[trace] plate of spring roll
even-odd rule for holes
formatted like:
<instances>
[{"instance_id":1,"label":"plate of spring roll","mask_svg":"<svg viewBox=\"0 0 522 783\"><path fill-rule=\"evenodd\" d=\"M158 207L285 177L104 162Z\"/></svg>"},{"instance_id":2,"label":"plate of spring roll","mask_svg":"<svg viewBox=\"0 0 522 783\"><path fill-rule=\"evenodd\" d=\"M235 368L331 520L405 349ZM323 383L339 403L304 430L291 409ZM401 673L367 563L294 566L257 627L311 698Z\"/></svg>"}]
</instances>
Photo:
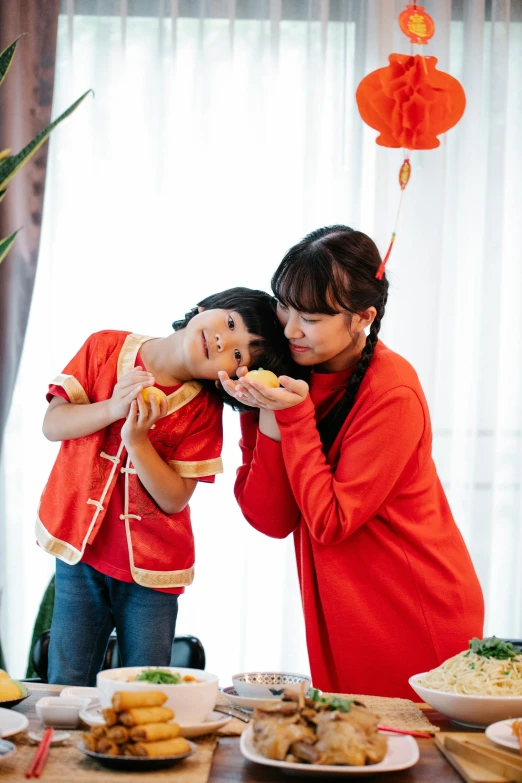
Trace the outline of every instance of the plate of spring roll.
<instances>
[{"instance_id":1,"label":"plate of spring roll","mask_svg":"<svg viewBox=\"0 0 522 783\"><path fill-rule=\"evenodd\" d=\"M112 706L102 710L104 722L91 727L90 731L83 733L82 740L77 747L85 755L110 768L132 771L149 771L168 767L194 753L198 747L180 735L180 725L173 722L174 714L170 708L164 706L167 697L159 691L150 690L137 692L125 691L113 693Z\"/></svg>"}]
</instances>

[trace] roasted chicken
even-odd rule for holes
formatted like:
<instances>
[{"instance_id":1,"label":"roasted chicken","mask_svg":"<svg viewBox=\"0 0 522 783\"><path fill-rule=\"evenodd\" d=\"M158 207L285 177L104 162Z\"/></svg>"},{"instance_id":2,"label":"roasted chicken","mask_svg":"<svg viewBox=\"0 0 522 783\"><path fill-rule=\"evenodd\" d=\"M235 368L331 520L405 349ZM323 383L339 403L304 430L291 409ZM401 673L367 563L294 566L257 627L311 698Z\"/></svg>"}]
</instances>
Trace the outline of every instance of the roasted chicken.
<instances>
[{"instance_id":1,"label":"roasted chicken","mask_svg":"<svg viewBox=\"0 0 522 783\"><path fill-rule=\"evenodd\" d=\"M361 766L378 763L386 756L388 739L377 731L378 717L357 701L337 699L315 701L286 690L282 699L255 710L253 726L255 747L263 755L272 759L325 765L346 765Z\"/></svg>"}]
</instances>

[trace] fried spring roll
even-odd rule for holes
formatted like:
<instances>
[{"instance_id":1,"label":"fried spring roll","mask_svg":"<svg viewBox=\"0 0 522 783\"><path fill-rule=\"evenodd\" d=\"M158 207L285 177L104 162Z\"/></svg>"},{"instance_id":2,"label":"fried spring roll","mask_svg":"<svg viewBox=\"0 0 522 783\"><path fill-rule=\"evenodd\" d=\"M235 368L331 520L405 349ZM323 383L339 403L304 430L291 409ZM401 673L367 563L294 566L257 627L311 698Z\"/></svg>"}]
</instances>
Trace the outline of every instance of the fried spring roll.
<instances>
[{"instance_id":1,"label":"fried spring roll","mask_svg":"<svg viewBox=\"0 0 522 783\"><path fill-rule=\"evenodd\" d=\"M129 740L129 729L124 726L120 725L116 725L107 730L107 739L119 745L126 744Z\"/></svg>"},{"instance_id":2,"label":"fried spring roll","mask_svg":"<svg viewBox=\"0 0 522 783\"><path fill-rule=\"evenodd\" d=\"M118 718L117 714L114 709L110 708L102 708L102 714L104 719L107 727L110 727L114 725L118 722Z\"/></svg>"},{"instance_id":3,"label":"fried spring roll","mask_svg":"<svg viewBox=\"0 0 522 783\"><path fill-rule=\"evenodd\" d=\"M106 725L96 725L91 728L91 734L98 738L106 737L107 736L107 732L108 730Z\"/></svg>"},{"instance_id":4,"label":"fried spring roll","mask_svg":"<svg viewBox=\"0 0 522 783\"><path fill-rule=\"evenodd\" d=\"M180 733L180 726L176 723L152 723L135 727L130 730L130 736L131 740L138 742L142 741L151 742L176 738Z\"/></svg>"},{"instance_id":5,"label":"fried spring roll","mask_svg":"<svg viewBox=\"0 0 522 783\"><path fill-rule=\"evenodd\" d=\"M154 707L163 705L167 699L167 695L159 691L120 691L113 694L112 701L113 709L118 712L135 708Z\"/></svg>"},{"instance_id":6,"label":"fried spring roll","mask_svg":"<svg viewBox=\"0 0 522 783\"><path fill-rule=\"evenodd\" d=\"M139 756L153 757L179 755L190 751L190 746L185 738L181 737L155 742L148 742L136 743L133 748L134 755Z\"/></svg>"},{"instance_id":7,"label":"fried spring roll","mask_svg":"<svg viewBox=\"0 0 522 783\"><path fill-rule=\"evenodd\" d=\"M92 752L97 752L97 747L98 739L91 733L82 733L82 738L85 749Z\"/></svg>"},{"instance_id":8,"label":"fried spring roll","mask_svg":"<svg viewBox=\"0 0 522 783\"><path fill-rule=\"evenodd\" d=\"M118 745L105 737L99 740L97 746L97 752L106 755L116 756L120 754L120 750Z\"/></svg>"},{"instance_id":9,"label":"fried spring roll","mask_svg":"<svg viewBox=\"0 0 522 783\"><path fill-rule=\"evenodd\" d=\"M150 723L157 723L170 721L175 716L171 709L164 707L146 707L144 708L133 708L119 713L119 722L128 727Z\"/></svg>"}]
</instances>

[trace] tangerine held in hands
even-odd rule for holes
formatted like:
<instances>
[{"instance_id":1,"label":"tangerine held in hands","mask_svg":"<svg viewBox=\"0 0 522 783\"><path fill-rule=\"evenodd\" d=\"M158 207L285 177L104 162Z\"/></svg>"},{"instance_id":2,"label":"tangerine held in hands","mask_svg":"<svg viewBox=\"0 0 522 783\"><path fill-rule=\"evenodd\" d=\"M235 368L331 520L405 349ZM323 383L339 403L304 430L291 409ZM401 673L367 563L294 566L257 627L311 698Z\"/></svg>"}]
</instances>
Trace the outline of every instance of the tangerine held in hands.
<instances>
[{"instance_id":1,"label":"tangerine held in hands","mask_svg":"<svg viewBox=\"0 0 522 783\"><path fill-rule=\"evenodd\" d=\"M153 386L144 388L141 392L141 394L146 404L150 405L150 399L151 395L155 396L159 406L162 399L167 400L167 395L160 389Z\"/></svg>"},{"instance_id":2,"label":"tangerine held in hands","mask_svg":"<svg viewBox=\"0 0 522 783\"><path fill-rule=\"evenodd\" d=\"M253 370L248 372L244 377L247 380L257 382L269 388L278 388L280 385L278 378L273 372L259 368L259 370Z\"/></svg>"}]
</instances>

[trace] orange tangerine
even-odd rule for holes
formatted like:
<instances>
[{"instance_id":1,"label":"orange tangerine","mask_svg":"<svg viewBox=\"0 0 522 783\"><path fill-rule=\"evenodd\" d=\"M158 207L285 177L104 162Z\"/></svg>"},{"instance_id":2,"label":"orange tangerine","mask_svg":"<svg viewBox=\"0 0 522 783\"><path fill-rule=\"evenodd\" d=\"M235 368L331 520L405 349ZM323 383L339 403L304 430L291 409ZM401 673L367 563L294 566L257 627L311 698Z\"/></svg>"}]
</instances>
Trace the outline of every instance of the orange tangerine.
<instances>
[{"instance_id":1,"label":"orange tangerine","mask_svg":"<svg viewBox=\"0 0 522 783\"><path fill-rule=\"evenodd\" d=\"M273 372L260 368L256 370L249 371L244 377L248 380L257 382L270 388L278 388L280 385L278 378Z\"/></svg>"},{"instance_id":2,"label":"orange tangerine","mask_svg":"<svg viewBox=\"0 0 522 783\"><path fill-rule=\"evenodd\" d=\"M156 387L152 386L151 387L147 387L141 391L142 396L145 402L150 405L150 396L154 395L160 405L162 399L167 399L167 395L160 389Z\"/></svg>"}]
</instances>

